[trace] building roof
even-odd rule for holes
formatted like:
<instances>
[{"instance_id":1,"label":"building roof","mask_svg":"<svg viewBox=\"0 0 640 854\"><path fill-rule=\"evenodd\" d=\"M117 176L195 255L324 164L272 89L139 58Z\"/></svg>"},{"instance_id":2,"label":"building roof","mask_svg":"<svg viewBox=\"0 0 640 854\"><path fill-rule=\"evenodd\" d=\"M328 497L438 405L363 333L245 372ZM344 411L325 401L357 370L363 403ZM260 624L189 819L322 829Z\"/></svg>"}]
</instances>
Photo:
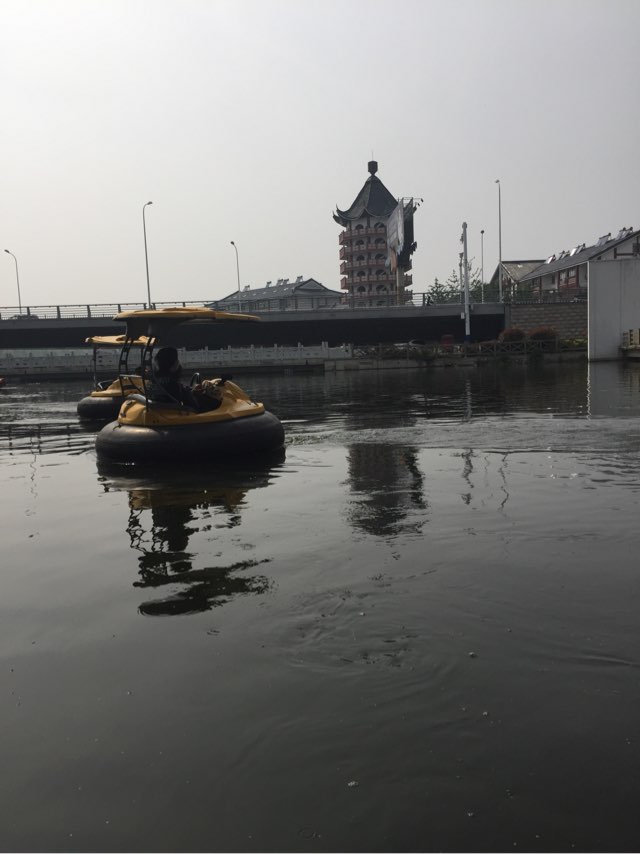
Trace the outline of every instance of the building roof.
<instances>
[{"instance_id":1,"label":"building roof","mask_svg":"<svg viewBox=\"0 0 640 854\"><path fill-rule=\"evenodd\" d=\"M541 260L519 260L515 261L502 261L503 272L507 274L515 283L518 283L532 271L540 266L544 262ZM490 281L492 283L498 280L498 275L499 265L498 265Z\"/></svg>"},{"instance_id":2,"label":"building roof","mask_svg":"<svg viewBox=\"0 0 640 854\"><path fill-rule=\"evenodd\" d=\"M640 231L632 228L622 228L613 239L610 234L602 236L593 246L586 247L584 243L580 244L569 251L564 251L551 256L520 280L524 281L548 275L558 271L577 266L611 249L630 238L640 235Z\"/></svg>"},{"instance_id":3,"label":"building roof","mask_svg":"<svg viewBox=\"0 0 640 854\"><path fill-rule=\"evenodd\" d=\"M237 290L231 294L219 300L215 301L218 305L225 302L252 301L274 299L279 299L299 293L303 294L307 293L311 294L334 295L338 298L342 296L342 292L330 290L313 278L303 280L301 276L291 282L287 279L280 279L274 284L269 283L265 286L260 288L246 288L242 290ZM312 288L307 287L312 283Z\"/></svg>"},{"instance_id":4,"label":"building roof","mask_svg":"<svg viewBox=\"0 0 640 854\"><path fill-rule=\"evenodd\" d=\"M391 194L376 175L378 165L376 161L370 161L368 165L370 175L348 210L341 210L336 205L336 212L332 215L335 221L344 226L366 215L383 218L388 217L398 204L398 200Z\"/></svg>"}]
</instances>

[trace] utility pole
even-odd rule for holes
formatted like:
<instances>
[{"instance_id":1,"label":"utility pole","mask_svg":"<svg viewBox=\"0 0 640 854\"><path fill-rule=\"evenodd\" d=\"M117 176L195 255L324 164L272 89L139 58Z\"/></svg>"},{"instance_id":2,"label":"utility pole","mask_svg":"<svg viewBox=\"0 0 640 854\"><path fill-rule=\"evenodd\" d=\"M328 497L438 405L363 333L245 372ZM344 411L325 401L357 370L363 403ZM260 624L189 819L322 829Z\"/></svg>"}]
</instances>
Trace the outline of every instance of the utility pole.
<instances>
[{"instance_id":1,"label":"utility pole","mask_svg":"<svg viewBox=\"0 0 640 854\"><path fill-rule=\"evenodd\" d=\"M498 207L499 221L498 225L499 233L499 266L498 270L499 290L499 301L503 303L503 284L502 261L502 239L501 216L501 186L500 179L496 179L495 183L498 183Z\"/></svg>"},{"instance_id":2,"label":"utility pole","mask_svg":"<svg viewBox=\"0 0 640 854\"><path fill-rule=\"evenodd\" d=\"M463 221L462 228L462 233L461 240L463 244L464 284L464 308L465 330L465 341L467 344L470 340L470 316L469 293L469 270L467 250L467 223Z\"/></svg>"},{"instance_id":3,"label":"utility pole","mask_svg":"<svg viewBox=\"0 0 640 854\"><path fill-rule=\"evenodd\" d=\"M146 222L145 217L145 208L154 202L149 201L144 204L142 209L143 223L143 231L145 254L146 275L147 285L147 307L151 310L151 298L149 276L148 254L147 247Z\"/></svg>"},{"instance_id":4,"label":"utility pole","mask_svg":"<svg viewBox=\"0 0 640 854\"><path fill-rule=\"evenodd\" d=\"M485 232L483 228L480 233L481 235L481 302L484 303L484 234Z\"/></svg>"}]
</instances>

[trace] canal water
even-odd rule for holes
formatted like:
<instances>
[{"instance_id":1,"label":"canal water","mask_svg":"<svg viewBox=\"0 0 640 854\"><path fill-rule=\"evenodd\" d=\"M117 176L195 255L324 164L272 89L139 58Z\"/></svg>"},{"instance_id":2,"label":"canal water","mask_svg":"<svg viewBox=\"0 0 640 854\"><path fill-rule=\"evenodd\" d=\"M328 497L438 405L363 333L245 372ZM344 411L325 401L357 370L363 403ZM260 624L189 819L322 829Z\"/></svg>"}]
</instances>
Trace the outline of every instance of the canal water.
<instances>
[{"instance_id":1,"label":"canal water","mask_svg":"<svg viewBox=\"0 0 640 854\"><path fill-rule=\"evenodd\" d=\"M0 464L3 553L0 594L0 849L10 851L637 851L640 844L637 804L640 793L640 536L640 366L574 364L284 377L245 377L241 384L283 419L287 435L286 452L250 466L198 462L181 468L115 469L102 466L93 451L96 428L78 425L74 407L87 388L79 383L9 385L0 392Z\"/></svg>"}]
</instances>

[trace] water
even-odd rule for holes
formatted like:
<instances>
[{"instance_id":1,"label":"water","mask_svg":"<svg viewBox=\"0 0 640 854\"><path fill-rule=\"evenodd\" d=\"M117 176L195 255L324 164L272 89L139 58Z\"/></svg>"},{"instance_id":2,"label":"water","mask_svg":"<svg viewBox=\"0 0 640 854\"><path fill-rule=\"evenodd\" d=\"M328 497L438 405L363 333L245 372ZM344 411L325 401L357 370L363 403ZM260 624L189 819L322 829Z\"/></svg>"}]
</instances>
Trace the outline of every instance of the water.
<instances>
[{"instance_id":1,"label":"water","mask_svg":"<svg viewBox=\"0 0 640 854\"><path fill-rule=\"evenodd\" d=\"M287 433L287 451L250 468L210 466L205 459L192 469L106 469L93 454L94 429L78 425L74 407L87 388L79 383L14 385L0 392L0 495L4 552L0 604L1 849L15 851L611 851L637 850L640 672L638 538L640 491L640 369L606 364L371 373L361 375L246 378L242 385L282 417Z\"/></svg>"}]
</instances>

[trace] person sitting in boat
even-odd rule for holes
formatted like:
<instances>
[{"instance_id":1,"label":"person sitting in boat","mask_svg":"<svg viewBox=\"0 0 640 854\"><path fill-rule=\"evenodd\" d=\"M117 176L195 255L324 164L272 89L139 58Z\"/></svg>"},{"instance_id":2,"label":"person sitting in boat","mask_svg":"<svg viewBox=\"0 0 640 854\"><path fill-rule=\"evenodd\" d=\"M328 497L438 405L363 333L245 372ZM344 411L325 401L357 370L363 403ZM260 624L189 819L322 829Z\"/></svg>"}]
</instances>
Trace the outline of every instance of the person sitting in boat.
<instances>
[{"instance_id":1,"label":"person sitting in boat","mask_svg":"<svg viewBox=\"0 0 640 854\"><path fill-rule=\"evenodd\" d=\"M199 409L197 400L191 388L180 382L182 367L178 357L178 351L173 347L163 347L156 352L153 361L153 377L151 391L151 397L157 400L168 399L182 404L195 410Z\"/></svg>"},{"instance_id":2,"label":"person sitting in boat","mask_svg":"<svg viewBox=\"0 0 640 854\"><path fill-rule=\"evenodd\" d=\"M167 398L197 411L209 411L217 408L221 405L223 394L222 387L213 381L205 380L193 388L180 382L182 367L178 357L178 351L173 347L164 347L157 351L154 357L153 374L151 397L160 400Z\"/></svg>"}]
</instances>

